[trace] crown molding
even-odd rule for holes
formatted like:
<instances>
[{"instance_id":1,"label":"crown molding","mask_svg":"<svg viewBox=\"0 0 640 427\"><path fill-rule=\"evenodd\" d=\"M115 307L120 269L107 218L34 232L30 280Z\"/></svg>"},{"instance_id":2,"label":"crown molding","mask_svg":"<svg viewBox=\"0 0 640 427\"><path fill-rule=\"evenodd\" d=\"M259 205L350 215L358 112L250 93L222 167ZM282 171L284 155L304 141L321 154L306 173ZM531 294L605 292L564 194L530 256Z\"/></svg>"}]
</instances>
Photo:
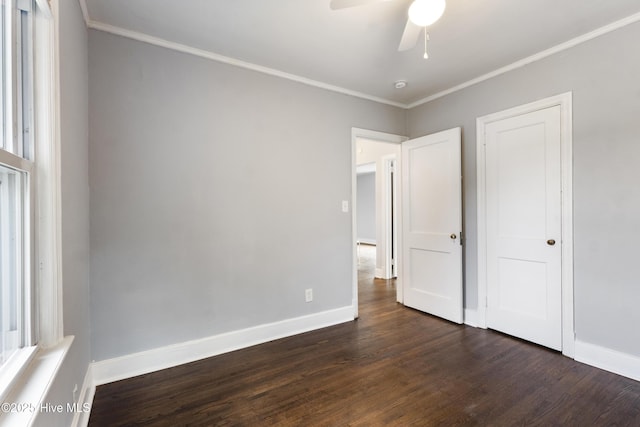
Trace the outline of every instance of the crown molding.
<instances>
[{"instance_id":1,"label":"crown molding","mask_svg":"<svg viewBox=\"0 0 640 427\"><path fill-rule=\"evenodd\" d=\"M640 21L640 13L637 13L607 25L535 54L493 71L455 86L434 94L412 103L408 104L405 108L410 109L424 104L474 85L530 64L571 48L634 23Z\"/></svg>"},{"instance_id":2,"label":"crown molding","mask_svg":"<svg viewBox=\"0 0 640 427\"><path fill-rule=\"evenodd\" d=\"M176 51L234 66L289 80L306 85L383 104L406 109L408 105L389 100L318 81L279 70L267 67L225 56L209 51L170 41L142 33L103 23L90 20L88 20L88 28L93 29Z\"/></svg>"},{"instance_id":3,"label":"crown molding","mask_svg":"<svg viewBox=\"0 0 640 427\"><path fill-rule=\"evenodd\" d=\"M90 19L87 5L86 0L79 0L79 2L83 17L86 26L89 27Z\"/></svg>"},{"instance_id":4,"label":"crown molding","mask_svg":"<svg viewBox=\"0 0 640 427\"><path fill-rule=\"evenodd\" d=\"M290 73L225 56L209 51L193 47L104 23L92 20L89 15L86 0L79 0L85 22L88 28L101 31L176 51L281 78L314 87L362 99L409 110L490 79L520 68L581 44L629 25L640 21L640 13L634 14L557 45L480 76L411 103L404 103L398 102L318 81Z\"/></svg>"}]
</instances>

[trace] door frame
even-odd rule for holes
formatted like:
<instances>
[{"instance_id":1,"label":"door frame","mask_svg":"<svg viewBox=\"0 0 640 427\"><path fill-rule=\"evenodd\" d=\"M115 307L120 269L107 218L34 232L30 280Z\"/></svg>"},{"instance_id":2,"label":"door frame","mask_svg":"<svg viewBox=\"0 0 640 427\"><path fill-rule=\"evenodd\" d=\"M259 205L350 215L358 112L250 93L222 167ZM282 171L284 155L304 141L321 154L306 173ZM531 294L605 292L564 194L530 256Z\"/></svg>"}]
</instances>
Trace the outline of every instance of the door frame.
<instances>
[{"instance_id":1,"label":"door frame","mask_svg":"<svg viewBox=\"0 0 640 427\"><path fill-rule=\"evenodd\" d=\"M574 309L573 260L573 224L572 141L572 91L561 94L509 109L480 117L476 119L477 139L477 210L478 242L477 246L478 286L478 327L487 328L486 316L487 300L487 257L486 248L487 244L486 191L486 184L485 127L490 123L556 106L560 106L561 122L561 206L561 252L562 344L562 353L566 356L573 358L575 353Z\"/></svg>"},{"instance_id":2,"label":"door frame","mask_svg":"<svg viewBox=\"0 0 640 427\"><path fill-rule=\"evenodd\" d=\"M381 156L383 166L382 175L384 184L383 189L383 200L384 209L382 222L385 234L385 258L383 261L383 278L392 278L397 276L397 238L398 220L397 216L398 210L397 202L399 189L399 184L395 172L398 156L394 154ZM392 255L396 254L396 260Z\"/></svg>"},{"instance_id":3,"label":"door frame","mask_svg":"<svg viewBox=\"0 0 640 427\"><path fill-rule=\"evenodd\" d=\"M358 268L357 245L357 217L356 213L357 177L357 140L362 139L373 140L386 143L399 144L409 139L405 136L353 127L352 132L351 154L352 172L351 205L352 251L352 304L354 312L354 318L359 318L358 307ZM398 277L396 282L397 300L401 302L402 290L401 292L400 271L398 271ZM401 169L401 159L396 158L395 165L396 174ZM401 215L400 206L400 202L398 201L396 215ZM399 240L399 230L396 228L396 236ZM401 227L400 221L397 221L398 227Z\"/></svg>"},{"instance_id":4,"label":"door frame","mask_svg":"<svg viewBox=\"0 0 640 427\"><path fill-rule=\"evenodd\" d=\"M398 205L400 186L398 176L396 172L399 159L397 155L388 155L382 157L385 183L385 231L387 235L386 244L386 250L387 256L385 262L385 266L391 278L398 276L398 236L397 234L399 226L398 212ZM396 298L400 302L403 300Z\"/></svg>"}]
</instances>

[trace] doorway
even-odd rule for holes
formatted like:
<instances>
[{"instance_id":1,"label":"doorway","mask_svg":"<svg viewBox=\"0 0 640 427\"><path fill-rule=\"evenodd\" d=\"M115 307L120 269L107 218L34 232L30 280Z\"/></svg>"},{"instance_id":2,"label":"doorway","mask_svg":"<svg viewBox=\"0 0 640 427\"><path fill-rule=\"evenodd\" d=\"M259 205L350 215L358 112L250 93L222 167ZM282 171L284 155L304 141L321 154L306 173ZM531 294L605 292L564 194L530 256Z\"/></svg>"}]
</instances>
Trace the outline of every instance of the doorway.
<instances>
[{"instance_id":1,"label":"doorway","mask_svg":"<svg viewBox=\"0 0 640 427\"><path fill-rule=\"evenodd\" d=\"M497 330L558 350L572 357L574 348L573 319L571 138L571 94L568 93L479 118L477 122L478 201L478 313L480 326Z\"/></svg>"},{"instance_id":2,"label":"doorway","mask_svg":"<svg viewBox=\"0 0 640 427\"><path fill-rule=\"evenodd\" d=\"M390 279L397 270L396 300L405 305L459 323L463 321L462 276L461 155L461 128L454 128L411 140L402 137L357 129L353 129L353 213L353 306L357 318L357 234L356 177L357 163L377 162L377 169L386 172L377 178L377 187L379 191L377 214L380 233L376 234L377 254L376 277ZM394 202L398 207L394 210L389 208Z\"/></svg>"},{"instance_id":3,"label":"doorway","mask_svg":"<svg viewBox=\"0 0 640 427\"><path fill-rule=\"evenodd\" d=\"M396 179L395 166L400 146L396 144L360 138L357 142L356 166L357 174L356 197L355 211L357 223L357 230L356 241L359 248L362 244L374 246L376 256L375 277L381 279L390 279L396 277L396 264L397 243L396 238L397 222L397 202L396 198L399 184Z\"/></svg>"},{"instance_id":4,"label":"doorway","mask_svg":"<svg viewBox=\"0 0 640 427\"><path fill-rule=\"evenodd\" d=\"M399 183L397 177L397 171L399 167L400 144L408 138L402 136L354 128L352 134L352 231L353 253L352 292L355 317L358 317L358 259L359 243L375 243L375 277L383 279L391 279L397 275L397 217L394 213L397 205L397 198ZM358 235L358 169L364 173L374 172L375 180L375 239L368 238L362 239ZM396 296L397 301L401 301L401 290L398 285Z\"/></svg>"}]
</instances>

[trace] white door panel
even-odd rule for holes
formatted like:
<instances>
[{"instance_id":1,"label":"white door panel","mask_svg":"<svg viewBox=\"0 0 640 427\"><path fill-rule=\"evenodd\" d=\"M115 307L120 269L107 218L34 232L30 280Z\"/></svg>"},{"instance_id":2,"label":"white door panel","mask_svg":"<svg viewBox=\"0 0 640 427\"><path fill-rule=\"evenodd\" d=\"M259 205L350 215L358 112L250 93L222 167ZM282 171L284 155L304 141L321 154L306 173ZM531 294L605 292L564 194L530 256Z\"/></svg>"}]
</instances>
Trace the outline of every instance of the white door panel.
<instances>
[{"instance_id":1,"label":"white door panel","mask_svg":"<svg viewBox=\"0 0 640 427\"><path fill-rule=\"evenodd\" d=\"M560 135L560 107L556 106L490 123L486 127L486 191L487 245L487 326L558 350L562 349L561 235L561 158Z\"/></svg>"},{"instance_id":2,"label":"white door panel","mask_svg":"<svg viewBox=\"0 0 640 427\"><path fill-rule=\"evenodd\" d=\"M462 251L460 243L460 233L462 228L460 128L456 128L402 143L402 201L403 205L402 238L402 278L405 305L433 314L461 324L463 317L462 286Z\"/></svg>"}]
</instances>

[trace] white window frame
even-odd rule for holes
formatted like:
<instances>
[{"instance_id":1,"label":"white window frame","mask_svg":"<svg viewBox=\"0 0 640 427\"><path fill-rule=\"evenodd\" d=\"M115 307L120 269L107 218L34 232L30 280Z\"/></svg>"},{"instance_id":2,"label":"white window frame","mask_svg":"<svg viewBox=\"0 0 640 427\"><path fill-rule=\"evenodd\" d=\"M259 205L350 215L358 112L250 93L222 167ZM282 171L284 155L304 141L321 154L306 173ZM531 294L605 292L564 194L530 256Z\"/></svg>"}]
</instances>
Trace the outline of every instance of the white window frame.
<instances>
[{"instance_id":1,"label":"white window frame","mask_svg":"<svg viewBox=\"0 0 640 427\"><path fill-rule=\"evenodd\" d=\"M35 164L33 160L32 67L33 63L32 38L33 26L32 21L33 3L28 0L3 0L4 11L3 48L3 70L4 74L3 87L3 136L4 146L0 153L0 161L5 168L12 169L20 174L20 185L16 189L15 201L18 205L13 225L3 224L9 228L2 231L7 234L15 227L15 258L12 263L5 252L8 248L7 242L2 242L4 256L3 265L15 264L16 298L9 304L16 305L16 331L12 332L16 347L4 362L0 370L0 397L4 397L8 389L35 351L34 320L33 278L34 254L33 248L34 208L34 182ZM3 206L3 214L9 217L10 210ZM22 15L23 11L29 12L28 18L25 22ZM5 270L3 280L10 280ZM7 192L8 186L4 185L3 192ZM7 201L11 195L5 193ZM25 116L25 108L30 110Z\"/></svg>"},{"instance_id":2,"label":"white window frame","mask_svg":"<svg viewBox=\"0 0 640 427\"><path fill-rule=\"evenodd\" d=\"M35 315L31 316L36 345L24 348L16 354L15 362L10 368L5 364L0 373L0 394L3 402L30 403L37 409L45 396L72 342L74 337L63 338L61 235L61 182L60 178L59 73L58 0L36 0L33 15L33 88L34 122L32 127L36 143L33 152L36 161L30 165L21 164L18 169L30 168L30 177L34 182L35 191L31 191L31 207L34 211L32 228L34 235L34 247L31 251L35 284L33 288L34 297L31 307ZM24 412L0 414L0 424L7 422L11 425L31 424L38 412ZM0 161L6 163L7 152L2 152ZM13 2L25 0L4 0ZM14 155L16 161L21 158Z\"/></svg>"},{"instance_id":3,"label":"white window frame","mask_svg":"<svg viewBox=\"0 0 640 427\"><path fill-rule=\"evenodd\" d=\"M23 200L14 225L21 236L17 241L16 264L23 267L16 270L19 286L17 290L18 297L12 302L17 304L17 331L13 331L15 340L20 343L4 363L0 372L0 399L4 399L11 385L19 375L28 362L33 356L37 347L33 345L31 328L32 324L31 318L32 304L27 303L32 300L31 271L31 257L27 254L31 253L31 240L29 234L31 227L28 223L32 217L29 211L31 205ZM33 171L33 163L5 151L0 150L0 161L5 169L13 169L22 175L18 185L23 188L17 190L22 194L21 199L29 198L30 193L29 176ZM2 215L9 213L7 208L2 205ZM9 189L3 185L4 188L0 188L0 192L5 192ZM2 264L6 266L8 260L4 259ZM3 249L3 256L7 256L4 252L6 245ZM5 229L3 233L9 231Z\"/></svg>"},{"instance_id":4,"label":"white window frame","mask_svg":"<svg viewBox=\"0 0 640 427\"><path fill-rule=\"evenodd\" d=\"M38 7L34 17L34 82L35 126L36 185L38 190L36 232L37 263L36 278L38 296L37 325L39 346L47 348L57 345L63 338L61 231L61 195L60 140L59 112L60 108L58 40L58 0L36 0Z\"/></svg>"}]
</instances>

